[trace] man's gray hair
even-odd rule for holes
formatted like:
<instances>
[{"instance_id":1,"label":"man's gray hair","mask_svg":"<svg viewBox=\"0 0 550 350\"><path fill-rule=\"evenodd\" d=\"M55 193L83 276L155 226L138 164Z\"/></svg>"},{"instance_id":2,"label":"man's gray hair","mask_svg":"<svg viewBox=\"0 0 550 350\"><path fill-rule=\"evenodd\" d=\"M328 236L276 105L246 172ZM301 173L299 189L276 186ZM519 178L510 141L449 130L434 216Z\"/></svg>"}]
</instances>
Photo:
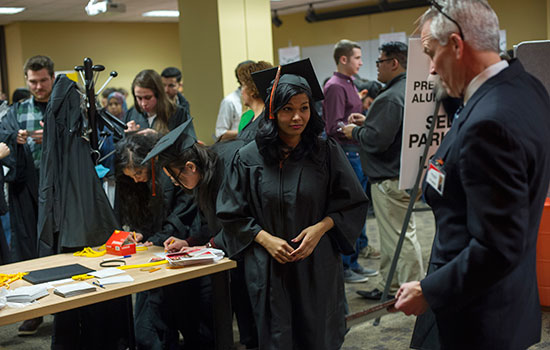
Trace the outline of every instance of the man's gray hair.
<instances>
[{"instance_id":1,"label":"man's gray hair","mask_svg":"<svg viewBox=\"0 0 550 350\"><path fill-rule=\"evenodd\" d=\"M439 5L441 5L443 12L457 22L461 27L464 37L463 39L476 50L499 52L499 24L497 16L486 0L436 0ZM443 15L432 5L422 16L420 22L420 28L428 21L431 20L430 29L432 36L439 41L440 45L446 45L451 34L459 32L459 27Z\"/></svg>"}]
</instances>

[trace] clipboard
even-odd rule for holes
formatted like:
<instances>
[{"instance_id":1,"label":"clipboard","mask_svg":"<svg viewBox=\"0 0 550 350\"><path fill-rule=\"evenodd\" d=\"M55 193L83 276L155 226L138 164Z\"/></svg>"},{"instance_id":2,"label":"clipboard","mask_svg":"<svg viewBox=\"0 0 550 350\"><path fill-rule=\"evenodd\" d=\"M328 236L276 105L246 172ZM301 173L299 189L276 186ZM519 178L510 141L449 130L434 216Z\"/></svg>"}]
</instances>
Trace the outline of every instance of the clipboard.
<instances>
[{"instance_id":1,"label":"clipboard","mask_svg":"<svg viewBox=\"0 0 550 350\"><path fill-rule=\"evenodd\" d=\"M378 318L389 314L388 308L392 306L396 303L397 299L393 298L393 299L387 301L383 303L379 304L367 309L347 316L346 319L347 327L351 327L369 320Z\"/></svg>"}]
</instances>

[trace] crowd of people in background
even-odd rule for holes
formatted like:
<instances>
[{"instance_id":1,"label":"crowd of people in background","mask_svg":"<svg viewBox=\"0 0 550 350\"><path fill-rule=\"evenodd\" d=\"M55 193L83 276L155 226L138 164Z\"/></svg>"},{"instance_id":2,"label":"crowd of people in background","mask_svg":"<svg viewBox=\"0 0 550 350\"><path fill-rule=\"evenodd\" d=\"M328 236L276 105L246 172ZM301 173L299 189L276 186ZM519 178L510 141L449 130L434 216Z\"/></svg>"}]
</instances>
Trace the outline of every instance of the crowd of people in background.
<instances>
[{"instance_id":1,"label":"crowd of people in background","mask_svg":"<svg viewBox=\"0 0 550 350\"><path fill-rule=\"evenodd\" d=\"M370 276L383 275L376 289L357 291L365 299L380 300L387 283L390 297L398 299L395 308L410 314L428 314L425 328L428 340L418 341L428 348L487 348L497 343L499 349L525 348L540 336L540 322L534 321L536 291L515 288L518 279L526 279L533 288L534 232L540 218L541 186L548 185L550 157L541 142L550 132L547 116L550 106L541 84L523 71L520 62L499 60L498 51L498 20L486 1L447 1L429 8L420 21L424 50L431 60L431 73L440 75L448 95L462 105L454 119L463 129L453 128L436 155L437 176L447 177L444 194L425 186L424 192L436 211L437 231L427 278L412 214L393 280L388 275L409 202L421 196L398 188L401 152L408 46L401 42L384 42L379 48L377 80L366 81L357 75L363 63L361 46L350 40L340 40L334 47L335 72L321 88L309 59L275 67L267 61L243 61L234 69L239 87L221 101L214 132L217 141L210 147L197 139L189 101L182 94L182 71L172 66L159 73L149 68L137 73L129 90L109 88L102 93L99 106L128 127L120 138L103 129L106 174L100 176L115 185L112 206L123 229L137 232L127 238L134 243L162 246L171 253L191 247L218 248L239 263L231 273L232 308L236 316L241 342L246 349L340 349L347 331L345 317L348 312L344 283L365 283ZM48 56L29 57L23 69L28 88L14 91L11 106L0 104L0 163L10 171L0 173L1 190L0 204L3 232L0 236L0 264L37 258L37 201L45 114L54 86L54 64ZM137 294L134 317L138 349L172 349L178 346L181 333L186 349L213 349L212 286L208 276ZM51 348L86 348L81 339L107 326L89 316L62 313L55 316ZM377 221L380 238L380 252L370 245L365 223L370 208ZM106 349L125 349L128 341L123 332L96 345ZM521 130L512 110L521 105L528 109L530 134ZM42 317L25 321L18 330L21 335L33 334L42 322ZM380 271L366 269L358 263L358 255L380 260ZM526 101L508 104L505 100L516 94ZM518 297L516 302L505 300L504 291ZM499 306L511 313L503 323ZM547 170L533 166L536 161L545 163ZM518 322L522 322L522 332L512 332ZM532 217L516 204L529 206ZM519 311L529 305L529 316ZM112 301L115 309L125 301ZM133 107L126 107L130 93ZM190 312L195 317L177 317ZM512 87L520 83L522 91Z\"/></svg>"}]
</instances>

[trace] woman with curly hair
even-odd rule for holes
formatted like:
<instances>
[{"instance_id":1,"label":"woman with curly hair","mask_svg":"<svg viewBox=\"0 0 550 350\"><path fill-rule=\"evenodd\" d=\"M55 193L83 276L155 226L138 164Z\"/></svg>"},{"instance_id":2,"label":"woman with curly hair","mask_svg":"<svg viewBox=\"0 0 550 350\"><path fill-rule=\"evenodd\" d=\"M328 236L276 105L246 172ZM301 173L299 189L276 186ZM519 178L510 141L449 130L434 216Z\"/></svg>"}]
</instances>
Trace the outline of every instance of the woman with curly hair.
<instances>
[{"instance_id":1,"label":"woman with curly hair","mask_svg":"<svg viewBox=\"0 0 550 350\"><path fill-rule=\"evenodd\" d=\"M237 76L241 85L241 93L244 106L251 108L243 114L238 128L239 132L237 138L246 141L247 143L254 140L258 127L260 116L264 109L264 102L252 78L252 73L274 67L270 63L264 61L250 62L240 66L237 71Z\"/></svg>"},{"instance_id":2,"label":"woman with curly hair","mask_svg":"<svg viewBox=\"0 0 550 350\"><path fill-rule=\"evenodd\" d=\"M233 254L241 254L244 260L246 280L258 329L259 349L338 349L343 345L345 331L344 286L341 253L349 254L353 251L357 237L366 218L367 199L344 153L334 140L319 138L325 124L312 106L315 100L321 100L323 96L309 59L256 73L253 77L266 105L255 140L238 150L233 160L232 167L219 193L217 212L226 233L227 248Z\"/></svg>"}]
</instances>

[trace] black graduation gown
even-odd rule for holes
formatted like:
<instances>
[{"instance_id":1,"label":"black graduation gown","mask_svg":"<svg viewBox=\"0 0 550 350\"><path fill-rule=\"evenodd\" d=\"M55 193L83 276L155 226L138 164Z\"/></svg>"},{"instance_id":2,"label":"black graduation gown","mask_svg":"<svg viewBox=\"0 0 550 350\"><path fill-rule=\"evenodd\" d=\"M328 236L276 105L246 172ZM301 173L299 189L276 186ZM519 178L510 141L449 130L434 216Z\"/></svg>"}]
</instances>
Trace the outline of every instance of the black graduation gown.
<instances>
[{"instance_id":1,"label":"black graduation gown","mask_svg":"<svg viewBox=\"0 0 550 350\"><path fill-rule=\"evenodd\" d=\"M15 103L0 123L0 142L6 143L10 149L10 154L0 162L10 169L5 179L8 185L10 216L12 231L10 253L12 262L22 261L38 257L37 240L38 194L39 177L30 149L27 144L21 145L16 143L17 133L20 128L16 113L19 103Z\"/></svg>"},{"instance_id":2,"label":"black graduation gown","mask_svg":"<svg viewBox=\"0 0 550 350\"><path fill-rule=\"evenodd\" d=\"M40 256L79 250L87 246L102 245L119 225L98 177L95 171L90 152L89 142L82 138L83 119L80 96L75 83L63 75L59 75L56 79L46 112L44 122L44 133L40 176L38 224L39 252ZM128 347L130 297L123 297L55 314L52 333L52 349L124 349ZM107 319L103 316L108 313L113 315ZM96 336L103 333L102 337Z\"/></svg>"},{"instance_id":3,"label":"black graduation gown","mask_svg":"<svg viewBox=\"0 0 550 350\"><path fill-rule=\"evenodd\" d=\"M243 141L247 143L254 141L259 128L259 124L261 119L265 117L264 116L265 111L264 111L254 120L250 121L238 134L237 139Z\"/></svg>"},{"instance_id":4,"label":"black graduation gown","mask_svg":"<svg viewBox=\"0 0 550 350\"><path fill-rule=\"evenodd\" d=\"M245 273L244 262L241 256L229 256L237 262L237 268L230 270L231 281L230 285L232 310L235 314L239 331L239 341L249 349L258 348L258 336L252 308L248 291L245 279ZM232 160L237 150L246 144L243 140L233 140L229 141L223 141L215 143L212 148L218 155L214 177L212 181L216 184L215 188L210 189L215 193L213 202L208 205L202 212L208 228L212 233L216 233L213 238L214 245L218 248L229 254L226 248L226 235L221 222L216 215L216 200L226 172L231 168Z\"/></svg>"},{"instance_id":5,"label":"black graduation gown","mask_svg":"<svg viewBox=\"0 0 550 350\"><path fill-rule=\"evenodd\" d=\"M254 141L240 149L235 158L232 169L218 197L217 213L227 234L227 245L230 255L243 252L247 283L258 328L260 349L339 349L343 343L345 331L344 288L341 254L351 254L366 217L368 201L342 149L332 139L321 142L321 148L318 153L299 160L289 158L281 165L266 165ZM295 248L300 244L289 242L304 229L318 222L329 215L334 221L334 227L323 236L310 256L300 262L284 264L277 263L262 246L254 242L255 235L262 229L285 240Z\"/></svg>"},{"instance_id":6,"label":"black graduation gown","mask_svg":"<svg viewBox=\"0 0 550 350\"><path fill-rule=\"evenodd\" d=\"M119 225L95 170L90 151L90 144L82 137L83 119L80 107L80 96L75 83L63 75L59 75L56 80L46 112L40 177L38 222L39 254L44 256L88 246L103 245Z\"/></svg>"},{"instance_id":7,"label":"black graduation gown","mask_svg":"<svg viewBox=\"0 0 550 350\"><path fill-rule=\"evenodd\" d=\"M207 349L213 346L211 329L213 321L211 307L211 282L209 276L191 280L137 293L135 305L135 327L136 344L138 349L156 350L175 348L178 344L178 329L182 333L185 339L186 349ZM137 227L129 223L131 230L135 230L144 234L144 241L150 241L154 244L162 246L163 242L171 236L186 240L191 236L200 236L200 219L198 215L198 209L193 197L181 189L173 185L169 178L162 172L158 172L160 186L156 187L156 197L149 202L152 216L147 227ZM193 314L197 317L184 317L188 314ZM118 201L125 200L119 196Z\"/></svg>"}]
</instances>

